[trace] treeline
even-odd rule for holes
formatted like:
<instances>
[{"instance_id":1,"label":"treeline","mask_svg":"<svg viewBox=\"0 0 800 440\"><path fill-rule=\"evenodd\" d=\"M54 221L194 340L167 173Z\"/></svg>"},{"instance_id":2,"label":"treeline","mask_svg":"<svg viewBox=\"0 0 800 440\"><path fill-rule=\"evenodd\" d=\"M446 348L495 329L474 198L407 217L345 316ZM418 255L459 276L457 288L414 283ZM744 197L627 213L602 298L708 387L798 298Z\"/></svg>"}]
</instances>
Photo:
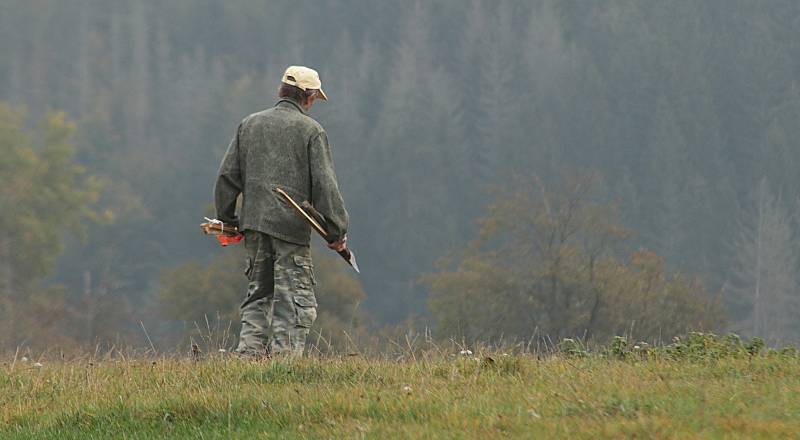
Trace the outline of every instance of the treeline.
<instances>
[{"instance_id":1,"label":"treeline","mask_svg":"<svg viewBox=\"0 0 800 440\"><path fill-rule=\"evenodd\" d=\"M545 0L530 2L394 2L334 1L313 3L198 0L181 2L76 0L72 2L8 0L0 4L0 99L28 109L29 121L39 121L47 110L64 110L76 123L76 161L105 184L94 209L108 218L79 240L72 240L57 265L54 280L64 286L74 304L79 298L110 295L137 312L148 310L168 282L161 274L195 259L205 265L221 251L197 233L196 223L209 209L211 187L219 159L237 123L244 115L272 105L279 75L289 63L317 67L332 100L313 109L330 134L342 188L353 218L351 241L364 267L365 307L379 324L427 313L428 285L419 278L441 257L462 248L478 231L474 222L493 201L512 197L520 189L513 176L538 176L546 188L555 187L565 171L591 169L601 173L600 198L619 207L620 223L635 231L626 246L653 250L664 262L663 271L699 274L708 291L720 292L736 331L777 339L795 339L800 333L794 318L798 310L796 188L800 187L800 149L796 148L800 48L794 36L800 5L791 1L630 2L622 0L590 3ZM14 219L6 201L1 212L4 224ZM137 321L118 326L139 328Z\"/></svg>"}]
</instances>

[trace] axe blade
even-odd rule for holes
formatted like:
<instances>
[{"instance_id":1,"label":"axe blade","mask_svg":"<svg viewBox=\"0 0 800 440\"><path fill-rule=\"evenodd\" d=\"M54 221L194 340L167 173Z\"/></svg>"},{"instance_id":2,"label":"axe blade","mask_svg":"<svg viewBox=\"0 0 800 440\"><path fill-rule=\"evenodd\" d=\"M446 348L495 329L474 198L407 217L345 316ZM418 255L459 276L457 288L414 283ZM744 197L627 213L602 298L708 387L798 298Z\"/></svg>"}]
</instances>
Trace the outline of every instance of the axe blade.
<instances>
[{"instance_id":1,"label":"axe blade","mask_svg":"<svg viewBox=\"0 0 800 440\"><path fill-rule=\"evenodd\" d=\"M356 259L355 253L348 249L347 250L340 252L340 254L349 264L356 272L360 274L360 270L358 265Z\"/></svg>"},{"instance_id":2,"label":"axe blade","mask_svg":"<svg viewBox=\"0 0 800 440\"><path fill-rule=\"evenodd\" d=\"M302 206L295 201L290 195L280 188L275 188L275 191L281 195L295 210L300 216L308 222L311 226L326 242L330 243L326 229L326 223L324 217L314 209L312 205L306 201L302 201ZM356 272L360 274L360 270L356 261L354 253L348 248L338 253Z\"/></svg>"}]
</instances>

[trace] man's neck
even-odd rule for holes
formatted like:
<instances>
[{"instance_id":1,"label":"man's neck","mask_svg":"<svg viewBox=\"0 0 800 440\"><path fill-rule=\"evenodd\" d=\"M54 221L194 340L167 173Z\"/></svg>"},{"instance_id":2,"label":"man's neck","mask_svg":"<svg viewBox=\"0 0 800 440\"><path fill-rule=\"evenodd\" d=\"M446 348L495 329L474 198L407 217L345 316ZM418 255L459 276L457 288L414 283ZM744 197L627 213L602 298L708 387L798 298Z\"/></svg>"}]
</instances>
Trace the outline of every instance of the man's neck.
<instances>
[{"instance_id":1,"label":"man's neck","mask_svg":"<svg viewBox=\"0 0 800 440\"><path fill-rule=\"evenodd\" d=\"M296 100L292 98L288 97L280 97L278 103L285 102L292 104L294 106L303 113L307 114L310 107L307 107L303 105Z\"/></svg>"}]
</instances>

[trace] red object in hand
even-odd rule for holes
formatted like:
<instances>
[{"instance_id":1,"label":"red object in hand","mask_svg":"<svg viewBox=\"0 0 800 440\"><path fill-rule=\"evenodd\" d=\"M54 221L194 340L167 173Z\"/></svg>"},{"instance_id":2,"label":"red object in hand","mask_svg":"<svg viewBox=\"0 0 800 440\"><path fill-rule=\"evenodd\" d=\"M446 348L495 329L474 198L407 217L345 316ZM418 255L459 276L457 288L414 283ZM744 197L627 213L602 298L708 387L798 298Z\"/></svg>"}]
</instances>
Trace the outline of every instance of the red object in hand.
<instances>
[{"instance_id":1,"label":"red object in hand","mask_svg":"<svg viewBox=\"0 0 800 440\"><path fill-rule=\"evenodd\" d=\"M219 241L220 245L224 247L229 245L238 243L245 237L241 233L234 235L229 235L223 234L214 236Z\"/></svg>"}]
</instances>

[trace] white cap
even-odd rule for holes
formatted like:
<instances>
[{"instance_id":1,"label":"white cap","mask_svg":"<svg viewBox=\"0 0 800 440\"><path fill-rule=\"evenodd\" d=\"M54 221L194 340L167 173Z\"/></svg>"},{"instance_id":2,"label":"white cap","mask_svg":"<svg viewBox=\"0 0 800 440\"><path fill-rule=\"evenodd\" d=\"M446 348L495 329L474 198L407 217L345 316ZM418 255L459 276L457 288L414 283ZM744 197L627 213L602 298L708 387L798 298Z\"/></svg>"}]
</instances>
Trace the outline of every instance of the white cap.
<instances>
[{"instance_id":1,"label":"white cap","mask_svg":"<svg viewBox=\"0 0 800 440\"><path fill-rule=\"evenodd\" d=\"M289 66L286 70L281 81L286 84L295 86L305 91L309 89L318 90L321 98L326 101L328 100L327 96L321 88L321 82L317 71L313 69L303 66Z\"/></svg>"}]
</instances>

